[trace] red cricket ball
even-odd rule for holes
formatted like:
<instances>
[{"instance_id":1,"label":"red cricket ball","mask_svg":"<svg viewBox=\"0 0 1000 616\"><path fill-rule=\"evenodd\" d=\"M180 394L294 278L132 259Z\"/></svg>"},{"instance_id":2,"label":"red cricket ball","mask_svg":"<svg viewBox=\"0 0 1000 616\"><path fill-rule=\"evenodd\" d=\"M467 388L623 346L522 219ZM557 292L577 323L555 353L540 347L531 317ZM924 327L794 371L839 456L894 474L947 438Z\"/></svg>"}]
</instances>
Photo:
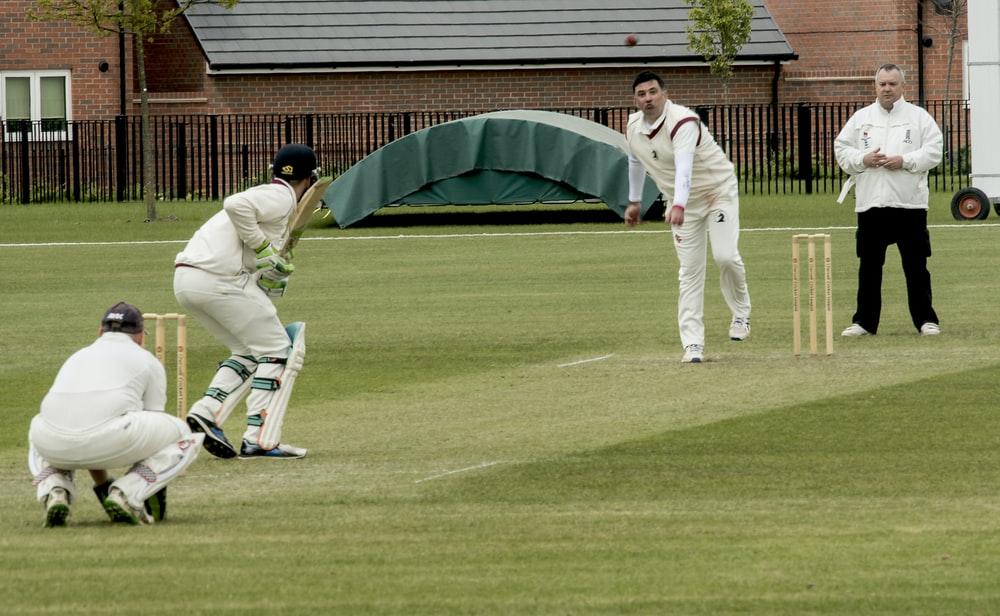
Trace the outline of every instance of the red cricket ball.
<instances>
[{"instance_id":1,"label":"red cricket ball","mask_svg":"<svg viewBox=\"0 0 1000 616\"><path fill-rule=\"evenodd\" d=\"M638 42L638 36L635 34L630 34L625 37L624 42L626 46L635 46Z\"/></svg>"}]
</instances>

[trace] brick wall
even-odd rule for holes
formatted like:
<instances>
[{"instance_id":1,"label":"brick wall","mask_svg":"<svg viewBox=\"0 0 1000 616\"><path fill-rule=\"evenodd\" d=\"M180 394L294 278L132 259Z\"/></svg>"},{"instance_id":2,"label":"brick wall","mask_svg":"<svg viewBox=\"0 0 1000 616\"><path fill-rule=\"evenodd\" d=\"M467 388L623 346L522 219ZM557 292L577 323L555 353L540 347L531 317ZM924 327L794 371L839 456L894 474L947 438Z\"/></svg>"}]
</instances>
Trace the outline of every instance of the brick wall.
<instances>
[{"instance_id":1,"label":"brick wall","mask_svg":"<svg viewBox=\"0 0 1000 616\"><path fill-rule=\"evenodd\" d=\"M874 69L881 64L889 61L900 65L907 73L906 98L916 100L918 96L917 0L886 0L877 4L866 0L765 0L766 5L794 49L799 55L799 60L785 65L781 85L781 98L787 101L869 100L874 96ZM947 67L947 48L948 18L935 14L931 2L924 2L924 36L933 39L932 47L924 49L924 89L926 99L961 98L962 69L961 42L959 42L953 66L955 82L948 96L945 91L945 75ZM967 28L962 25L961 39L967 38Z\"/></svg>"},{"instance_id":2,"label":"brick wall","mask_svg":"<svg viewBox=\"0 0 1000 616\"><path fill-rule=\"evenodd\" d=\"M147 43L144 49L147 56L146 79L149 93L171 93L171 98L179 98L178 93L188 93L201 95L204 91L206 75L206 62L195 37L184 17L180 16L171 23L167 32L159 34L151 41ZM174 8L177 4L172 0L159 0L158 4L163 8Z\"/></svg>"},{"instance_id":3,"label":"brick wall","mask_svg":"<svg viewBox=\"0 0 1000 616\"><path fill-rule=\"evenodd\" d=\"M3 0L0 4L0 22L3 26L0 42L0 71L17 70L71 70L72 119L102 118L117 115L119 108L119 82L118 39L115 35L104 37L90 34L80 27L64 22L38 22L29 20L25 14L35 3L31 0ZM109 63L109 71L102 73L97 69L101 59ZM127 78L131 80L131 66L127 64Z\"/></svg>"},{"instance_id":4,"label":"brick wall","mask_svg":"<svg viewBox=\"0 0 1000 616\"><path fill-rule=\"evenodd\" d=\"M963 98L962 84L963 72L963 42L968 40L967 20L963 17L958 25L959 36L955 43L954 60L952 64L952 76L951 87L946 91L945 84L948 65L948 40L952 30L951 17L936 15L928 2L928 6L924 11L924 36L934 39L932 46L924 50L926 67L925 76L925 86L928 99Z\"/></svg>"},{"instance_id":5,"label":"brick wall","mask_svg":"<svg viewBox=\"0 0 1000 616\"><path fill-rule=\"evenodd\" d=\"M630 84L635 74L646 67L590 69L504 70L462 70L398 72L237 75L205 75L205 60L187 23L178 21L168 34L158 37L148 48L147 76L154 114L207 113L317 113L430 110L495 109L554 107L614 107L631 105ZM719 81L700 68L658 69L667 81L669 94L678 101L690 105L726 102ZM768 102L771 96L772 67L747 67L729 85L728 101Z\"/></svg>"},{"instance_id":6,"label":"brick wall","mask_svg":"<svg viewBox=\"0 0 1000 616\"><path fill-rule=\"evenodd\" d=\"M585 107L615 107L632 105L631 81L644 67L622 68L521 70L486 71L462 70L435 72L328 73L324 74L213 76L207 91L213 107L218 113L317 113L385 111ZM724 103L721 85L704 68L661 69L670 97L684 104ZM768 102L773 71L770 67L752 67L744 70L729 85L729 100L735 102Z\"/></svg>"}]
</instances>

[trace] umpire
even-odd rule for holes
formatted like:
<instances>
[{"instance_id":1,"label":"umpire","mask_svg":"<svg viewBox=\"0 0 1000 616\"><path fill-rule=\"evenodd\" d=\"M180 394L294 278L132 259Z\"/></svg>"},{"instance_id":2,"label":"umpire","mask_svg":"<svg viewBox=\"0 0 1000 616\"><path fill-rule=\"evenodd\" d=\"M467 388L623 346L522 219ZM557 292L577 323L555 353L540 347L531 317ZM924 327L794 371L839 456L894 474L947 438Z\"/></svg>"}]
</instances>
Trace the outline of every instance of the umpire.
<instances>
[{"instance_id":1,"label":"umpire","mask_svg":"<svg viewBox=\"0 0 1000 616\"><path fill-rule=\"evenodd\" d=\"M894 64L883 64L875 73L876 102L856 112L835 139L836 158L842 169L851 175L841 194L840 201L855 182L857 222L856 247L859 263L857 306L851 325L842 332L843 336L851 337L877 334L880 319L882 272L888 245L897 244L906 281L909 310L914 326L921 335L935 335L940 333L938 317L932 306L931 279L927 264L931 249L927 220L929 194L926 174L942 160L942 134L934 119L922 108L903 100L904 72Z\"/></svg>"}]
</instances>

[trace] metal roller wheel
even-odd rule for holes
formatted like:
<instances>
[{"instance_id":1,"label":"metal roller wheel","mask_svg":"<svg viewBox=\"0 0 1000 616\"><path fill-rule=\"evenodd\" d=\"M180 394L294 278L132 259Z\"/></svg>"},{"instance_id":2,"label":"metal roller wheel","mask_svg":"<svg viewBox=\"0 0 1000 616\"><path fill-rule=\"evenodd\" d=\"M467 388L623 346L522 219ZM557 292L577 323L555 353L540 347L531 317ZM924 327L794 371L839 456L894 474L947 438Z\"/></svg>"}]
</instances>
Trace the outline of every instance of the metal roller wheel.
<instances>
[{"instance_id":1,"label":"metal roller wheel","mask_svg":"<svg viewBox=\"0 0 1000 616\"><path fill-rule=\"evenodd\" d=\"M983 191L972 187L968 187L957 192L953 197L951 203L951 210L953 217L957 220L981 220L988 217L990 209L990 200ZM1000 214L1000 206L998 206L997 214Z\"/></svg>"}]
</instances>

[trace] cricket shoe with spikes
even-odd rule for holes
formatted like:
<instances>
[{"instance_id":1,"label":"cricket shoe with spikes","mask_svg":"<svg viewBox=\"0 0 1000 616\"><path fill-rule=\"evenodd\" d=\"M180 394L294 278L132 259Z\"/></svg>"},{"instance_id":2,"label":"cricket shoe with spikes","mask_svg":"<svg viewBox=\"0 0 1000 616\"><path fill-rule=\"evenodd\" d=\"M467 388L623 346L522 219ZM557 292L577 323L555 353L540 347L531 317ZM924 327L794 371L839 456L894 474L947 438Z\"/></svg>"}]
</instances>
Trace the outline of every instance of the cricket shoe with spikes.
<instances>
[{"instance_id":1,"label":"cricket shoe with spikes","mask_svg":"<svg viewBox=\"0 0 1000 616\"><path fill-rule=\"evenodd\" d=\"M750 333L750 321L749 317L733 317L729 330L729 336L732 341L741 341L746 340Z\"/></svg>"},{"instance_id":2,"label":"cricket shoe with spikes","mask_svg":"<svg viewBox=\"0 0 1000 616\"><path fill-rule=\"evenodd\" d=\"M131 506L124 494L118 487L112 487L107 497L103 502L103 506L106 512L113 522L120 523L126 523L132 525L140 525L153 524L154 520L146 511L143 507L136 508Z\"/></svg>"},{"instance_id":3,"label":"cricket shoe with spikes","mask_svg":"<svg viewBox=\"0 0 1000 616\"><path fill-rule=\"evenodd\" d=\"M167 490L166 485L157 492L145 500L144 507L147 513L156 521L162 521L166 518ZM109 477L104 483L93 485L93 490L98 500L102 505L109 495L111 486L114 482L114 477ZM105 510L114 522L115 520L111 511Z\"/></svg>"},{"instance_id":4,"label":"cricket shoe with spikes","mask_svg":"<svg viewBox=\"0 0 1000 616\"><path fill-rule=\"evenodd\" d=\"M682 363L702 363L704 356L704 345L692 344L685 347L683 356L681 360Z\"/></svg>"},{"instance_id":5,"label":"cricket shoe with spikes","mask_svg":"<svg viewBox=\"0 0 1000 616\"><path fill-rule=\"evenodd\" d=\"M214 456L225 459L233 458L237 456L237 450L229 441L222 430L214 421L206 419L196 414L192 413L187 415L186 422L193 432L205 433L205 438L203 444L204 449Z\"/></svg>"},{"instance_id":6,"label":"cricket shoe with spikes","mask_svg":"<svg viewBox=\"0 0 1000 616\"><path fill-rule=\"evenodd\" d=\"M264 449L253 443L243 439L241 446L239 457L243 459L269 458L280 459L295 459L304 457L307 453L307 449L294 446L282 443L271 449Z\"/></svg>"},{"instance_id":7,"label":"cricket shoe with spikes","mask_svg":"<svg viewBox=\"0 0 1000 616\"><path fill-rule=\"evenodd\" d=\"M871 334L868 331L860 325L856 323L854 323L842 331L842 337L854 337L867 336Z\"/></svg>"},{"instance_id":8,"label":"cricket shoe with spikes","mask_svg":"<svg viewBox=\"0 0 1000 616\"><path fill-rule=\"evenodd\" d=\"M46 507L46 517L44 526L48 528L65 526L70 513L68 493L62 488L53 488L46 497L45 505Z\"/></svg>"},{"instance_id":9,"label":"cricket shoe with spikes","mask_svg":"<svg viewBox=\"0 0 1000 616\"><path fill-rule=\"evenodd\" d=\"M937 323L929 322L925 322L920 328L919 332L921 336L926 336L939 335L941 332L940 327Z\"/></svg>"}]
</instances>

